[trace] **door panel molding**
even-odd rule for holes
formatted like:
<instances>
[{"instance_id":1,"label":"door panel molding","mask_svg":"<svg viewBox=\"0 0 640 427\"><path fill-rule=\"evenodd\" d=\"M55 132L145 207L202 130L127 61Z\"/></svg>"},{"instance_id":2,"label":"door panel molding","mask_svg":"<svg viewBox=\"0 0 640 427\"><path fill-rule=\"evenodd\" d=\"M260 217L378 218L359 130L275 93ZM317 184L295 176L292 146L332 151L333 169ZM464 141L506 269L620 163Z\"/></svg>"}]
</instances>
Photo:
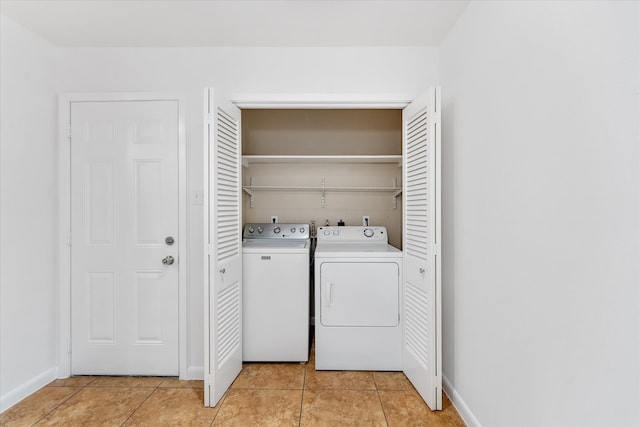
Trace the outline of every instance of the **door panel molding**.
<instances>
[{"instance_id":1,"label":"door panel molding","mask_svg":"<svg viewBox=\"0 0 640 427\"><path fill-rule=\"evenodd\" d=\"M187 267L188 263L187 252L189 240L187 226L187 176L186 167L185 94L173 92L105 92L103 93L65 93L60 95L58 101L58 128L59 202L59 221L58 225L59 235L59 313L58 336L59 347L58 366L56 374L57 378L65 378L71 375L71 248L71 156L70 133L71 107L73 102L148 101L161 101L171 100L178 102L178 203L179 233L181 240L178 250L180 264L178 282L179 289L178 324L179 342L178 346L179 356L179 378L187 379ZM155 129L146 127L137 131L142 139Z\"/></svg>"}]
</instances>

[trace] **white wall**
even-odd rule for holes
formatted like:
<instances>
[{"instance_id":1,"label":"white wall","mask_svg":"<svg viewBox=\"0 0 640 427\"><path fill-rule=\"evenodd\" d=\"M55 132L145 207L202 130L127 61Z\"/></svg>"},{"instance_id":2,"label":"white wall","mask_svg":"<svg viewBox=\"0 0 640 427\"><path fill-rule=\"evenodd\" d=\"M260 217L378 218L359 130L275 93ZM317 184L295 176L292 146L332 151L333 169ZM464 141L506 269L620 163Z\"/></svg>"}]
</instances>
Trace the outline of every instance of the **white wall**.
<instances>
[{"instance_id":1,"label":"white wall","mask_svg":"<svg viewBox=\"0 0 640 427\"><path fill-rule=\"evenodd\" d=\"M57 149L56 128L57 108L55 90L55 55L53 46L1 15L0 27L0 89L1 95L0 116L1 125L0 164L0 412L56 377L57 354L58 272L57 241Z\"/></svg>"},{"instance_id":2,"label":"white wall","mask_svg":"<svg viewBox=\"0 0 640 427\"><path fill-rule=\"evenodd\" d=\"M444 42L440 51L443 104L444 374L450 390L471 424L490 426L640 426L639 277L639 149L638 126L639 26L638 2L485 2L471 2Z\"/></svg>"},{"instance_id":3,"label":"white wall","mask_svg":"<svg viewBox=\"0 0 640 427\"><path fill-rule=\"evenodd\" d=\"M212 86L229 94L268 93L280 94L311 93L418 94L437 81L438 49L434 48L94 48L57 48L58 89L62 92L140 91L177 91L186 93L187 107L187 137L189 194L202 188L203 88ZM203 348L202 205L189 204L189 243L188 288L189 297L188 376L193 377L201 376L203 371Z\"/></svg>"},{"instance_id":4,"label":"white wall","mask_svg":"<svg viewBox=\"0 0 640 427\"><path fill-rule=\"evenodd\" d=\"M0 289L1 295L0 392L3 408L9 397L48 378L56 364L57 268L56 112L54 87L62 91L181 91L186 94L189 192L202 188L202 87L213 86L231 93L418 93L441 78L443 88L444 326L445 381L471 422L487 426L518 425L639 425L640 329L638 283L639 236L638 91L639 14L637 2L472 2L440 48L441 64L439 69L437 48L240 48L56 49L2 17L2 126L0 231L2 235ZM189 205L189 369L195 376L202 370L202 206Z\"/></svg>"}]
</instances>

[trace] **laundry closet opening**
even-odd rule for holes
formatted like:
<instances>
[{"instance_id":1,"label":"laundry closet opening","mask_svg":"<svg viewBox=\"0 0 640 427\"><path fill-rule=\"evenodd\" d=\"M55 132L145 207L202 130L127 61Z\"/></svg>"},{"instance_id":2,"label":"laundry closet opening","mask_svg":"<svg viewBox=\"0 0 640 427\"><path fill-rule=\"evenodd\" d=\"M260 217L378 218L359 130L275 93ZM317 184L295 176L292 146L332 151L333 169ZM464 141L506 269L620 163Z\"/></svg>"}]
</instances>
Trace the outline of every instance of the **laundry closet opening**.
<instances>
[{"instance_id":1,"label":"laundry closet opening","mask_svg":"<svg viewBox=\"0 0 640 427\"><path fill-rule=\"evenodd\" d=\"M249 101L232 103L208 88L206 105L205 256L205 309L209 314L205 327L205 404L214 407L242 369L243 345L257 335L265 343L264 334L292 336L278 326L264 328L267 319L287 324L315 325L315 369L403 371L431 409L441 409L440 232L440 89L431 88L411 101L373 108L352 105L293 103ZM248 308L252 287L268 294L254 298L262 310L275 300L280 308L267 314ZM309 312L287 321L282 319L290 307L305 307L309 301ZM296 266L309 269L294 275L291 262L280 258L303 253ZM293 300L284 285L295 287L294 280L300 288L311 291ZM316 250L291 238L312 242L308 232L314 225L317 232ZM249 324L252 317L263 332L253 333ZM248 360L274 361L278 359L259 355ZM289 360L306 362L306 351L301 358L293 355ZM313 252L316 261L312 268L307 260ZM306 333L300 341L308 343Z\"/></svg>"},{"instance_id":2,"label":"laundry closet opening","mask_svg":"<svg viewBox=\"0 0 640 427\"><path fill-rule=\"evenodd\" d=\"M273 216L280 222L315 223L316 227L343 223L348 226L363 226L363 218L368 216L368 226L386 226L390 245L402 248L402 109L242 109L242 149L243 223L271 222Z\"/></svg>"}]
</instances>

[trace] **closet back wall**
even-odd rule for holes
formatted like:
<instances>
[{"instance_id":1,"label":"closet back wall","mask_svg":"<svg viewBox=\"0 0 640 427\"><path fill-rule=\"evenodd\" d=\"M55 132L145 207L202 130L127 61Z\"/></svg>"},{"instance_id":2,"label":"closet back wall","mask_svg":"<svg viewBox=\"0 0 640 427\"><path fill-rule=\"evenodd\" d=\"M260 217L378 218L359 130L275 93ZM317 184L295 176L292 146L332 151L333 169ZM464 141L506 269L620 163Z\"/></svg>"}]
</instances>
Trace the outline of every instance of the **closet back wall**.
<instances>
[{"instance_id":1,"label":"closet back wall","mask_svg":"<svg viewBox=\"0 0 640 427\"><path fill-rule=\"evenodd\" d=\"M186 119L188 175L188 260L186 265L188 278L188 377L201 378L203 374L203 251L203 208L194 198L195 193L202 190L203 174L203 88L211 86L232 96L236 94L302 94L306 93L331 94L395 94L413 96L438 83L438 48L412 47L399 47L289 48L285 47L245 48L57 48L58 90L62 92L169 91L184 92L186 100Z\"/></svg>"},{"instance_id":2,"label":"closet back wall","mask_svg":"<svg viewBox=\"0 0 640 427\"><path fill-rule=\"evenodd\" d=\"M359 109L339 110L328 109L304 110L249 109L242 111L243 155L294 156L351 156L400 155L402 142L402 121L401 110L363 110ZM402 209L401 195L394 201L394 193L389 191L326 191L323 206L321 191L289 190L252 191L252 202L246 193L244 199L244 222L268 222L273 215L277 215L280 222L308 222L315 221L317 226L324 225L327 219L334 226L340 218L348 225L361 225L363 215L369 215L371 225L387 226L391 244L401 249ZM401 186L402 170L400 162L384 163L347 163L328 160L324 162L306 162L266 164L252 163L242 169L244 186L255 186L321 187L323 179L327 187L360 187L364 188Z\"/></svg>"}]
</instances>

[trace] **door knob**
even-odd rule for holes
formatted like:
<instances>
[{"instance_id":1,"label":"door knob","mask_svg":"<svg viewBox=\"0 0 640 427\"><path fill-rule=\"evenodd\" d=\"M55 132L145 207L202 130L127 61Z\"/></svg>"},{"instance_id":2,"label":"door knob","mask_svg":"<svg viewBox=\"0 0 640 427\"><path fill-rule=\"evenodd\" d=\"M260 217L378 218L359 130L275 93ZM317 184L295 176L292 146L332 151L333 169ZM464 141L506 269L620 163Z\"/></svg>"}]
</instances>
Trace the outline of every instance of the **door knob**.
<instances>
[{"instance_id":1,"label":"door knob","mask_svg":"<svg viewBox=\"0 0 640 427\"><path fill-rule=\"evenodd\" d=\"M167 265L171 265L175 262L174 257L170 256L166 256L162 261L162 264Z\"/></svg>"}]
</instances>

